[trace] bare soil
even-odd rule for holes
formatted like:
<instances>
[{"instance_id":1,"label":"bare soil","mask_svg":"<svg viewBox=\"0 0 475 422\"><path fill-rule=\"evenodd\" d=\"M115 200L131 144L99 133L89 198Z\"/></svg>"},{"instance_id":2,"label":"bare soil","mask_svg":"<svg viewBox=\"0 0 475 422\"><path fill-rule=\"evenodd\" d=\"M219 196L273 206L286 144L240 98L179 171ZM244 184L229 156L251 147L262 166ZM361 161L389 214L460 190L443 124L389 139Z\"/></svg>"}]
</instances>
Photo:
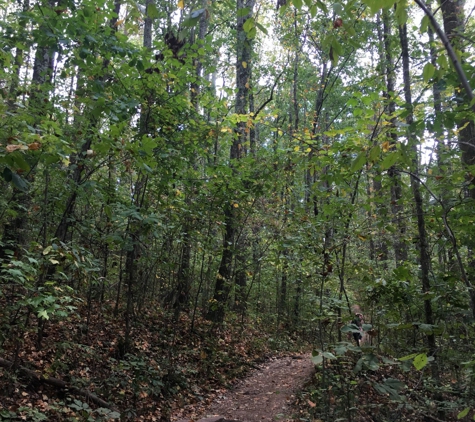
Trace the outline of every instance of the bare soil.
<instances>
[{"instance_id":1,"label":"bare soil","mask_svg":"<svg viewBox=\"0 0 475 422\"><path fill-rule=\"evenodd\" d=\"M293 355L284 357L273 358L260 365L257 369L253 370L250 375L238 383L231 389L216 397L214 401L203 415L201 420L218 420L223 421L230 420L246 422L263 421L294 421L298 419L294 414L296 412L292 405L295 401L295 395L314 374L314 366L309 355ZM222 417L215 419L216 415ZM191 420L186 419L182 422Z\"/></svg>"}]
</instances>

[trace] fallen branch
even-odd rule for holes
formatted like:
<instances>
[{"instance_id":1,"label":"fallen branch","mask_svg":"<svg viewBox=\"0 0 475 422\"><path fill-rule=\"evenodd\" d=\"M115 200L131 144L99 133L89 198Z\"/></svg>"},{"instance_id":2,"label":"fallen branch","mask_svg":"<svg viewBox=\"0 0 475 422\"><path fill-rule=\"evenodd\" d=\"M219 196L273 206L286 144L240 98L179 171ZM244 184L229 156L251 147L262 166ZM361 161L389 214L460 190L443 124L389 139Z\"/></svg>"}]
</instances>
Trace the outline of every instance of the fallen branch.
<instances>
[{"instance_id":1,"label":"fallen branch","mask_svg":"<svg viewBox=\"0 0 475 422\"><path fill-rule=\"evenodd\" d=\"M67 390L75 394L86 398L93 403L101 407L115 411L119 411L115 406L108 403L97 396L90 391L69 385L64 381L57 378L50 377L46 378L42 375L38 375L35 371L29 369L22 366L19 366L15 369L21 374L28 377L38 383L47 384L62 390ZM0 358L0 367L9 368L13 368L13 362Z\"/></svg>"}]
</instances>

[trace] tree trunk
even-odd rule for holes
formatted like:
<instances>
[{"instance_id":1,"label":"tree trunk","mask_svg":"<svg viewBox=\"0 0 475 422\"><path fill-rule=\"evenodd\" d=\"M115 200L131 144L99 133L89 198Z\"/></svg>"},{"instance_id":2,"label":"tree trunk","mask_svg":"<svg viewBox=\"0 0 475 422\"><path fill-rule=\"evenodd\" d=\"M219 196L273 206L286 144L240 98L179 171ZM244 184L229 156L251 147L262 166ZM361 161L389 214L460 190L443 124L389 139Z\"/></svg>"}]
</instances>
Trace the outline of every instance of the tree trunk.
<instances>
[{"instance_id":1,"label":"tree trunk","mask_svg":"<svg viewBox=\"0 0 475 422\"><path fill-rule=\"evenodd\" d=\"M413 122L414 124L410 72L410 64L407 31L407 25L399 26L399 34L402 52L403 70L404 92L407 111L406 122L409 129L407 133L408 142L414 154L412 174L411 175L411 184L416 211L419 241L418 245L419 249L419 259L421 271L421 285L423 294L429 294L431 290L430 277L430 253L427 234L425 224L423 204L418 173L419 162L417 146L417 141L414 137L412 130ZM425 323L433 326L434 322L431 298L424 299ZM435 357L437 349L435 335L432 333L427 335L427 342L430 355ZM438 369L436 361L431 366L434 379L439 380L439 375Z\"/></svg>"},{"instance_id":2,"label":"tree trunk","mask_svg":"<svg viewBox=\"0 0 475 422\"><path fill-rule=\"evenodd\" d=\"M454 0L452 1L445 1L441 2L441 6L445 31L450 41L455 48L462 52L464 51L459 34L463 34L465 29L463 8L464 0ZM462 153L462 162L467 166L475 164L475 125L473 119L465 119L458 125L460 129L459 134L459 146ZM463 99L462 104L466 104L471 98L461 85L460 90L463 94ZM469 195L475 200L475 187L472 181Z\"/></svg>"},{"instance_id":3,"label":"tree trunk","mask_svg":"<svg viewBox=\"0 0 475 422\"><path fill-rule=\"evenodd\" d=\"M223 242L223 252L217 276L212 306L206 318L219 323L224 320L226 304L232 287L232 264L236 248L236 235L239 222L239 211L228 199L224 207L225 232ZM237 0L237 10L250 9L247 15L237 17L237 40L236 83L237 91L235 103L235 112L242 115L248 113L251 70L252 42L248 39L243 27L245 21L252 16L255 0ZM233 164L244 156L247 137L247 122L238 122L235 129L233 142L231 146L230 155L231 164L235 177L239 177ZM246 282L244 278L246 274L241 274L241 288L245 288Z\"/></svg>"},{"instance_id":4,"label":"tree trunk","mask_svg":"<svg viewBox=\"0 0 475 422\"><path fill-rule=\"evenodd\" d=\"M132 326L133 310L137 272L137 263L140 253L141 228L140 223L133 222L131 218L129 218L126 236L128 241L126 257L125 280L127 288L127 301L125 315L125 330L124 339L122 345L123 350L119 350L120 354L127 353L131 345L131 330ZM143 208L145 194L147 189L148 177L140 172L135 183L132 201L138 212ZM148 97L146 104L142 106L140 117L140 135L146 134L148 130L150 107L152 107L153 99ZM143 46L149 50L152 46L152 38L153 20L147 15L144 21ZM154 0L146 0L145 5L147 11L150 4L154 4Z\"/></svg>"},{"instance_id":5,"label":"tree trunk","mask_svg":"<svg viewBox=\"0 0 475 422\"><path fill-rule=\"evenodd\" d=\"M383 35L385 54L385 62L386 84L387 91L386 95L388 102L388 113L391 118L390 144L395 148L398 141L395 129L396 117L396 104L394 100L395 92L395 79L391 43L391 25L389 11L385 10L382 15L383 19ZM407 248L404 239L406 230L403 215L403 208L401 203L402 195L402 190L400 178L394 166L387 171L392 180L391 191L391 206L393 217L393 222L397 229L394 239L395 260L397 265L407 260Z\"/></svg>"}]
</instances>

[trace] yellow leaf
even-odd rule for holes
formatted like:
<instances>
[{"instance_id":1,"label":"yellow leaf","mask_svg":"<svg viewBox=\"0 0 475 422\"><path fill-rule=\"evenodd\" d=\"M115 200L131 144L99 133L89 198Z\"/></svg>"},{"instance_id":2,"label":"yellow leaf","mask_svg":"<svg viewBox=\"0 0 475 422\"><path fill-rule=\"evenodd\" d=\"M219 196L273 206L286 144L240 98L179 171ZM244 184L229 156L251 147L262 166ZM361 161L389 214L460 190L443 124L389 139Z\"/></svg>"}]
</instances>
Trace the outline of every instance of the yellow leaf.
<instances>
[{"instance_id":1,"label":"yellow leaf","mask_svg":"<svg viewBox=\"0 0 475 422\"><path fill-rule=\"evenodd\" d=\"M309 153L313 150L309 147L309 148L306 149L306 152Z\"/></svg>"},{"instance_id":2,"label":"yellow leaf","mask_svg":"<svg viewBox=\"0 0 475 422\"><path fill-rule=\"evenodd\" d=\"M382 144L382 148L383 152L387 152L389 150L390 146L390 145L389 141L387 141Z\"/></svg>"},{"instance_id":3,"label":"yellow leaf","mask_svg":"<svg viewBox=\"0 0 475 422\"><path fill-rule=\"evenodd\" d=\"M239 204L237 203L233 203L233 207L236 208L240 207L239 206Z\"/></svg>"},{"instance_id":4,"label":"yellow leaf","mask_svg":"<svg viewBox=\"0 0 475 422\"><path fill-rule=\"evenodd\" d=\"M179 0L178 3L178 8L183 9L184 9L184 0Z\"/></svg>"},{"instance_id":5,"label":"yellow leaf","mask_svg":"<svg viewBox=\"0 0 475 422\"><path fill-rule=\"evenodd\" d=\"M366 237L360 234L358 234L358 238L363 241L367 240L366 239Z\"/></svg>"},{"instance_id":6,"label":"yellow leaf","mask_svg":"<svg viewBox=\"0 0 475 422\"><path fill-rule=\"evenodd\" d=\"M247 68L247 62L243 61L242 64L243 68Z\"/></svg>"},{"instance_id":7,"label":"yellow leaf","mask_svg":"<svg viewBox=\"0 0 475 422\"><path fill-rule=\"evenodd\" d=\"M294 146L294 151L298 152L300 150L300 146L296 146L295 148Z\"/></svg>"},{"instance_id":8,"label":"yellow leaf","mask_svg":"<svg viewBox=\"0 0 475 422\"><path fill-rule=\"evenodd\" d=\"M250 89L250 87L249 83L246 83L245 86L247 89Z\"/></svg>"},{"instance_id":9,"label":"yellow leaf","mask_svg":"<svg viewBox=\"0 0 475 422\"><path fill-rule=\"evenodd\" d=\"M116 27L120 26L124 21L124 19L119 19L121 20L117 20L115 24Z\"/></svg>"},{"instance_id":10,"label":"yellow leaf","mask_svg":"<svg viewBox=\"0 0 475 422\"><path fill-rule=\"evenodd\" d=\"M431 175L433 171L431 170L433 169L429 169L428 172L429 175Z\"/></svg>"}]
</instances>

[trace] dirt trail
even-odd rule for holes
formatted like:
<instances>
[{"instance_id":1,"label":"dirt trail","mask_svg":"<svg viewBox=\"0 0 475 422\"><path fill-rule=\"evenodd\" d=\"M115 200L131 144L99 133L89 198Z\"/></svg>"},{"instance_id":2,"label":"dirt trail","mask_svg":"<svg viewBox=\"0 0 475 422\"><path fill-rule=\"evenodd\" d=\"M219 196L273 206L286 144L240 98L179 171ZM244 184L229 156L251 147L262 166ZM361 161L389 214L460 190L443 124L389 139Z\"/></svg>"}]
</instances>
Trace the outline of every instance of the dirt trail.
<instances>
[{"instance_id":1,"label":"dirt trail","mask_svg":"<svg viewBox=\"0 0 475 422\"><path fill-rule=\"evenodd\" d=\"M224 395L218 396L199 421L217 422L234 421L249 422L260 421L293 421L291 405L295 398L295 394L312 376L314 372L314 366L309 355L295 355L286 357L274 358L262 364L247 377L238 383ZM180 422L190 422L186 418Z\"/></svg>"}]
</instances>

